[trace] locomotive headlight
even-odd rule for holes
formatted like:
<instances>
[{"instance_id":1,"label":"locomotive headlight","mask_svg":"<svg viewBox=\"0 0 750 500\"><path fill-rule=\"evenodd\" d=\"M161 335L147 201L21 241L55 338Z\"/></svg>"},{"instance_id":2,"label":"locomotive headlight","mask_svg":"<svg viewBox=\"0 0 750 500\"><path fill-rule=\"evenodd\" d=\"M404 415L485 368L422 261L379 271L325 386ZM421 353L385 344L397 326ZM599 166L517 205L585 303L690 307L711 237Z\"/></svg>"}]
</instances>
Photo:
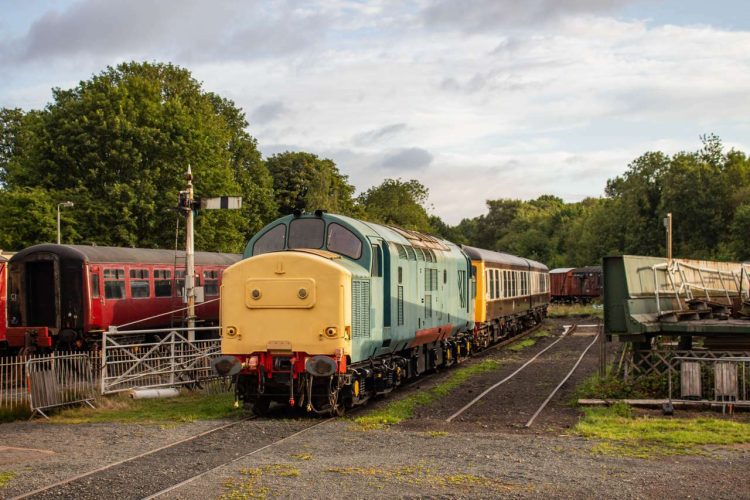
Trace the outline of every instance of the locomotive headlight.
<instances>
[{"instance_id":1,"label":"locomotive headlight","mask_svg":"<svg viewBox=\"0 0 750 500\"><path fill-rule=\"evenodd\" d=\"M327 327L325 331L325 335L330 338L332 338L336 337L337 333L337 328L335 327Z\"/></svg>"},{"instance_id":2,"label":"locomotive headlight","mask_svg":"<svg viewBox=\"0 0 750 500\"><path fill-rule=\"evenodd\" d=\"M226 336L231 338L236 336L238 333L238 329L233 326L229 326L225 328L225 332Z\"/></svg>"},{"instance_id":3,"label":"locomotive headlight","mask_svg":"<svg viewBox=\"0 0 750 500\"><path fill-rule=\"evenodd\" d=\"M305 299L308 297L308 293L307 289L303 288L301 288L298 290L298 294L297 294L299 298L304 300Z\"/></svg>"},{"instance_id":4,"label":"locomotive headlight","mask_svg":"<svg viewBox=\"0 0 750 500\"><path fill-rule=\"evenodd\" d=\"M261 298L262 294L260 290L258 289L253 289L251 292L251 298L254 300L258 300Z\"/></svg>"}]
</instances>

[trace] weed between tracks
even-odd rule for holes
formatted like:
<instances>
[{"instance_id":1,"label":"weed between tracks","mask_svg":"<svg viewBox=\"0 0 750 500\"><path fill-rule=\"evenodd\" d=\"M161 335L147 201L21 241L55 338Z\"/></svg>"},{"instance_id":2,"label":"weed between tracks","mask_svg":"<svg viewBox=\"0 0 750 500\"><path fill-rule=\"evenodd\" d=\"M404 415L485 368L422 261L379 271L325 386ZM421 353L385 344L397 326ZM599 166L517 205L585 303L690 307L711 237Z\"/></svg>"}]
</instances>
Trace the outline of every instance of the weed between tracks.
<instances>
[{"instance_id":1,"label":"weed between tracks","mask_svg":"<svg viewBox=\"0 0 750 500\"><path fill-rule=\"evenodd\" d=\"M198 394L184 394L176 398L135 400L124 396L101 398L95 402L96 409L85 407L64 409L57 414L51 417L50 422L62 424L104 423L108 422L131 423L166 423L167 426L201 420L212 420L236 417L239 412L233 407L234 399L233 394L216 394L212 395Z\"/></svg>"},{"instance_id":2,"label":"weed between tracks","mask_svg":"<svg viewBox=\"0 0 750 500\"><path fill-rule=\"evenodd\" d=\"M514 352L518 352L528 347L530 347L536 344L536 340L532 338L527 338L514 343L507 347L506 349Z\"/></svg>"},{"instance_id":3,"label":"weed between tracks","mask_svg":"<svg viewBox=\"0 0 750 500\"><path fill-rule=\"evenodd\" d=\"M381 408L376 409L363 416L353 419L363 429L368 430L381 428L386 425L396 424L412 417L417 407L429 404L448 394L471 377L477 374L497 370L502 365L499 361L488 359L467 367L458 367L442 382L431 389L414 394L386 404Z\"/></svg>"},{"instance_id":4,"label":"weed between tracks","mask_svg":"<svg viewBox=\"0 0 750 500\"><path fill-rule=\"evenodd\" d=\"M0 471L0 489L4 488L17 474L18 473L12 472L4 472Z\"/></svg>"},{"instance_id":5,"label":"weed between tracks","mask_svg":"<svg viewBox=\"0 0 750 500\"><path fill-rule=\"evenodd\" d=\"M270 493L270 488L258 484L264 476L287 477L296 477L300 475L300 470L289 464L271 464L258 467L243 469L238 472L245 478L238 479L232 478L227 479L224 483L224 489L227 490L224 494L220 496L220 500L239 500L259 498L266 498Z\"/></svg>"},{"instance_id":6,"label":"weed between tracks","mask_svg":"<svg viewBox=\"0 0 750 500\"><path fill-rule=\"evenodd\" d=\"M584 410L585 415L572 431L578 435L603 440L592 448L592 452L598 454L644 458L655 458L672 455L689 454L706 454L705 446L712 445L723 446L750 442L750 424L728 420L712 418L699 418L693 419L636 417L629 406L623 403L619 403L608 408L589 408Z\"/></svg>"}]
</instances>

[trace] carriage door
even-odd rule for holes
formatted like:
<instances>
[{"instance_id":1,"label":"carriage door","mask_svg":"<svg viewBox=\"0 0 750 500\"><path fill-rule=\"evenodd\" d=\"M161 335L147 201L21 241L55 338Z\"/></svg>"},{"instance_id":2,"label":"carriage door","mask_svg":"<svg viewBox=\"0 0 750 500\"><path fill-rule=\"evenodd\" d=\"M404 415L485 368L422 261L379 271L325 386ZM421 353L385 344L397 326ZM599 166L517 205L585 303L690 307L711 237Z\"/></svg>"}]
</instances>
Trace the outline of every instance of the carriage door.
<instances>
[{"instance_id":1,"label":"carriage door","mask_svg":"<svg viewBox=\"0 0 750 500\"><path fill-rule=\"evenodd\" d=\"M95 328L100 328L102 324L102 312L104 301L104 296L102 283L101 270L98 265L92 265L88 267L88 291L89 303L87 324Z\"/></svg>"},{"instance_id":2,"label":"carriage door","mask_svg":"<svg viewBox=\"0 0 750 500\"><path fill-rule=\"evenodd\" d=\"M370 320L371 338L389 338L390 320L390 309L391 309L389 288L385 285L389 274L390 264L386 255L388 248L381 239L371 240L371 249L372 253L371 266L371 285Z\"/></svg>"}]
</instances>

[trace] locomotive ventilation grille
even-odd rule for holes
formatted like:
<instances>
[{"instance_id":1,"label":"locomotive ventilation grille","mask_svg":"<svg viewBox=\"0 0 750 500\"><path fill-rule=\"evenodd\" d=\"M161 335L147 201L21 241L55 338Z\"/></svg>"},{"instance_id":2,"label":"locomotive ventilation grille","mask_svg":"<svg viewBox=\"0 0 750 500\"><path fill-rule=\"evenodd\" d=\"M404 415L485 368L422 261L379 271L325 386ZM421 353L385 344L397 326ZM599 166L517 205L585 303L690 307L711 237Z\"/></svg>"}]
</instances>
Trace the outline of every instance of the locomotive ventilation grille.
<instances>
[{"instance_id":1,"label":"locomotive ventilation grille","mask_svg":"<svg viewBox=\"0 0 750 500\"><path fill-rule=\"evenodd\" d=\"M352 280L352 334L353 338L368 338L370 335L370 282L362 280Z\"/></svg>"}]
</instances>

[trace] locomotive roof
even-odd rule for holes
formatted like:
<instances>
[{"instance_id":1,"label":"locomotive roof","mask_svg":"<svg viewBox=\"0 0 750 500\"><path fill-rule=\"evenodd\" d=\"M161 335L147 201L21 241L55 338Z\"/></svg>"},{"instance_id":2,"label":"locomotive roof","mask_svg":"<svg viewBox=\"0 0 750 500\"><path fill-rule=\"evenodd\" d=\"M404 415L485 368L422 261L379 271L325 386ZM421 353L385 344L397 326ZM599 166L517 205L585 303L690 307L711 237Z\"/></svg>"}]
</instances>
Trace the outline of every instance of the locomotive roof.
<instances>
[{"instance_id":1,"label":"locomotive roof","mask_svg":"<svg viewBox=\"0 0 750 500\"><path fill-rule=\"evenodd\" d=\"M29 247L17 253L12 257L11 261L23 260L28 255L39 252L47 252L59 255L66 258L77 259L93 263L132 263L155 264L174 264L176 259L184 259L185 251L180 251L161 249L128 248L118 247L71 245L41 244ZM195 252L195 265L230 265L240 260L242 255L237 254L206 252Z\"/></svg>"},{"instance_id":2,"label":"locomotive roof","mask_svg":"<svg viewBox=\"0 0 750 500\"><path fill-rule=\"evenodd\" d=\"M547 266L539 262L523 258L510 254L499 252L463 245L462 247L465 253L473 260L481 260L487 262L504 265L528 267L540 271L548 271Z\"/></svg>"}]
</instances>

